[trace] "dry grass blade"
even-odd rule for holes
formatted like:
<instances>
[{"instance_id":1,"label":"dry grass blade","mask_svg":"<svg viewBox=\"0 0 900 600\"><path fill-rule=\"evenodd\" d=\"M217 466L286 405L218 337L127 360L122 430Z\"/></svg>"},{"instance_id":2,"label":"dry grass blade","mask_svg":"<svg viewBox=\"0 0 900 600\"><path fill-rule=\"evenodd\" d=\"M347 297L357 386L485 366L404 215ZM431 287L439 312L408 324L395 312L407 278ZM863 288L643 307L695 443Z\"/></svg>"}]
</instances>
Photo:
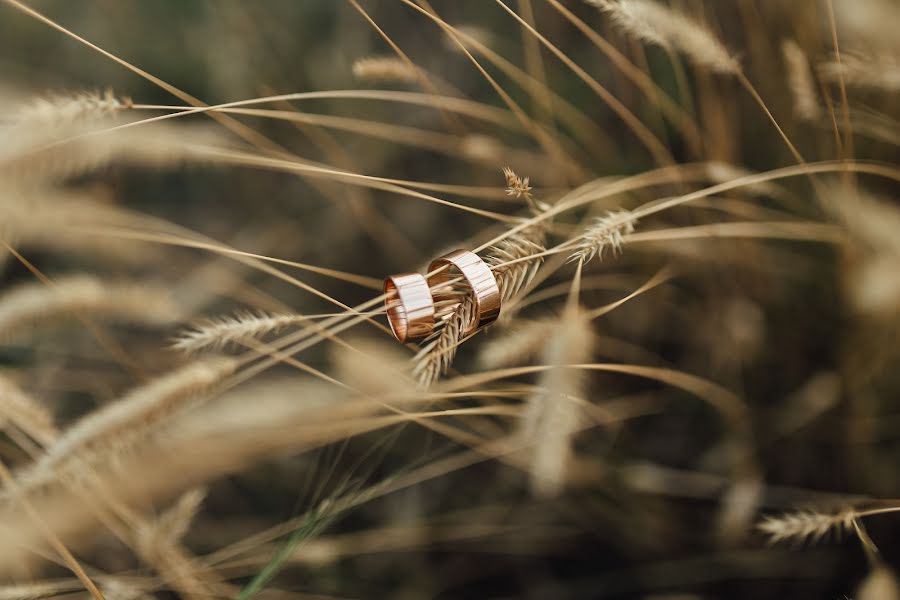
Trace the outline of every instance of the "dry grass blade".
<instances>
[{"instance_id":1,"label":"dry grass blade","mask_svg":"<svg viewBox=\"0 0 900 600\"><path fill-rule=\"evenodd\" d=\"M523 415L521 435L532 445L530 476L531 490L539 497L555 497L564 489L567 475L567 466L571 458L573 436L580 429L583 409L579 404L584 395L585 372L579 369L573 369L568 366L590 362L593 343L589 317L575 305L567 307L560 319L556 321L543 349L542 364L553 367L542 372L538 382L539 390L529 398Z\"/></svg>"},{"instance_id":2,"label":"dry grass blade","mask_svg":"<svg viewBox=\"0 0 900 600\"><path fill-rule=\"evenodd\" d=\"M747 169L731 164L719 161L710 161L705 164L706 175L712 183L723 184L737 180L754 176L756 173ZM767 196L777 199L785 199L786 193L778 185L771 182L758 182L742 186L740 191Z\"/></svg>"},{"instance_id":3,"label":"dry grass blade","mask_svg":"<svg viewBox=\"0 0 900 600\"><path fill-rule=\"evenodd\" d=\"M637 219L632 216L630 212L624 211L608 211L606 216L596 218L595 222L582 235L578 250L569 258L569 262L580 261L585 264L595 257L602 261L604 252L608 249L614 254L621 253L621 249L625 236L633 233Z\"/></svg>"},{"instance_id":4,"label":"dry grass blade","mask_svg":"<svg viewBox=\"0 0 900 600\"><path fill-rule=\"evenodd\" d=\"M51 322L74 316L88 315L108 321L154 325L164 325L172 322L178 318L178 310L168 290L149 284L107 282L92 276L78 275L57 279L51 286L40 282L23 284L0 296L0 340L7 340L20 335L31 327L42 327Z\"/></svg>"},{"instance_id":5,"label":"dry grass blade","mask_svg":"<svg viewBox=\"0 0 900 600\"><path fill-rule=\"evenodd\" d=\"M610 16L614 23L623 31L645 42L680 51L696 66L724 74L738 74L741 70L740 63L709 28L684 14L674 9L650 0L587 0L588 4L592 4Z\"/></svg>"}]
</instances>

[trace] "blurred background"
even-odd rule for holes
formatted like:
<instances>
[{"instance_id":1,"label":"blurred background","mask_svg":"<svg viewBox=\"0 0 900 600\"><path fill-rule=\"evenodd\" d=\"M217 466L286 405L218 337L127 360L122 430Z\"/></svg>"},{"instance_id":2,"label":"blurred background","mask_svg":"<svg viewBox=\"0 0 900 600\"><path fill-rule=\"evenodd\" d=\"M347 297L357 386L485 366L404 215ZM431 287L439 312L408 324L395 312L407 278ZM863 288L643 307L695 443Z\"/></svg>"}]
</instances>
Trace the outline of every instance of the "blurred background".
<instances>
[{"instance_id":1,"label":"blurred background","mask_svg":"<svg viewBox=\"0 0 900 600\"><path fill-rule=\"evenodd\" d=\"M190 486L203 487L178 543L189 586L103 528L66 533L64 539L108 598L220 596L323 598L900 598L888 573L900 560L898 517L889 513L859 519L866 532L832 525L773 544L758 526L765 517L809 509L824 515L848 507L892 507L900 486L898 421L900 302L900 218L896 186L900 120L900 6L892 0L713 1L675 0L663 5L701 24L740 62L739 74L718 72L697 58L690 38L655 44L652 27L642 41L599 2L511 0L505 6L540 32L545 45L497 2L164 0L149 2L34 0L26 5L93 44L92 49L12 2L0 4L0 229L7 244L0 273L0 317L8 319L0 348L1 375L42 402L62 430L146 380L185 363L171 340L192 323L244 311L327 315L344 309L261 268L197 246L202 239L246 252L360 276L362 282L301 268L274 266L349 307L378 296L383 276L420 269L446 249L479 246L509 227L489 214L527 216L526 202L505 192L504 166L529 179L535 198L552 205L587 183L610 192L553 220L547 247L575 238L596 217L799 163L755 97L755 92L808 164L850 158L883 168L884 176L829 168L725 190L640 220L634 231L649 234L583 265L579 303L589 311L627 297L664 268L673 278L591 321L592 349L584 362L645 366L702 378L702 386L593 370L579 381L593 422L575 435L564 491L550 498L532 492L526 470L513 461L484 458L426 477L431 467L479 441L513 434L510 416L451 417L458 438L410 423L270 453L148 499L142 510L159 516L191 503ZM110 92L126 109L87 125L93 129L180 111L189 104L99 49L210 105L297 92L308 97L272 100L229 115L240 127L198 113L161 122L153 139L129 129L102 151L85 145L79 161L42 146L72 137L74 130L41 133L20 115L41 99ZM154 322L88 325L78 319L44 328L41 316L18 316L11 294L34 281L36 271L52 281L79 275L165 290L175 311ZM541 364L540 341L520 331L561 315L577 268L551 255L516 313L460 347L450 378L486 371L490 350L522 354L514 365ZM296 404L332 398L335 386L310 387L294 365L278 364L226 393L245 404L269 393ZM60 560L4 568L9 599L86 594ZM605 98L606 92L644 124L683 174L652 186L617 189L613 183L665 166ZM267 157L382 178L454 204L443 205L386 188L248 158ZM334 356L341 344L326 342L297 355L308 367L341 378L366 366ZM345 338L404 361L413 356L376 327L362 323ZM60 234L56 222L116 223L128 211L127 235ZM7 422L0 457L14 473L35 458ZM502 403L514 410L539 377L526 373L507 382L521 387ZM311 520L295 519L352 493L354 506ZM706 384L718 386L740 400L739 412L702 400L717 396ZM362 493L421 472L423 481L368 498ZM697 226L766 222L736 236ZM425 13L431 12L460 31L459 44ZM20 166L22 147L40 156L40 166ZM476 396L459 398L455 407L481 406ZM280 534L258 539L253 535L281 524ZM195 243L166 243L151 230ZM683 239L649 232L694 231ZM835 38L845 59L836 67ZM481 392L507 398L488 384Z\"/></svg>"}]
</instances>

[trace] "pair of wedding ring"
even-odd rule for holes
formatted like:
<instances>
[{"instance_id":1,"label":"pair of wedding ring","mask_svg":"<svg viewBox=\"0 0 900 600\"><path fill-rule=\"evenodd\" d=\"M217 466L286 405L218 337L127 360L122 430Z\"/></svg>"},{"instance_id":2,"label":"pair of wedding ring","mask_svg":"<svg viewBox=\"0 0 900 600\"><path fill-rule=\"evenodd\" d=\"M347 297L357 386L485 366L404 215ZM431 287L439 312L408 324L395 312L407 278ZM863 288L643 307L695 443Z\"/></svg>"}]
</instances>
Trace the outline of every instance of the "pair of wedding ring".
<instances>
[{"instance_id":1,"label":"pair of wedding ring","mask_svg":"<svg viewBox=\"0 0 900 600\"><path fill-rule=\"evenodd\" d=\"M475 316L466 329L467 334L496 320L500 313L501 297L497 282L489 266L477 255L466 250L457 250L433 260L428 268L429 278L417 273L406 273L387 277L384 283L385 303L389 324L396 339L402 343L410 339L427 336L435 327L435 303L453 298L453 288L449 283L460 277L475 300Z\"/></svg>"}]
</instances>

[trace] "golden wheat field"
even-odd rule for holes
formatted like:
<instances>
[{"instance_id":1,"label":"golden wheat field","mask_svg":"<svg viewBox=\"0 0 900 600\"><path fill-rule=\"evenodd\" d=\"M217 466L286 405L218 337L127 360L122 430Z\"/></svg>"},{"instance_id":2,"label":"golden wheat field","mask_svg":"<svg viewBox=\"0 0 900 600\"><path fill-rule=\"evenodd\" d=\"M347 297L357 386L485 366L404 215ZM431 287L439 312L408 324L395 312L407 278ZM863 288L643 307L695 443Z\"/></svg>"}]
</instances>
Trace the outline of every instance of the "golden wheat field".
<instances>
[{"instance_id":1,"label":"golden wheat field","mask_svg":"<svg viewBox=\"0 0 900 600\"><path fill-rule=\"evenodd\" d=\"M900 600L900 1L883 0L0 0L0 600L293 599L769 599Z\"/></svg>"}]
</instances>

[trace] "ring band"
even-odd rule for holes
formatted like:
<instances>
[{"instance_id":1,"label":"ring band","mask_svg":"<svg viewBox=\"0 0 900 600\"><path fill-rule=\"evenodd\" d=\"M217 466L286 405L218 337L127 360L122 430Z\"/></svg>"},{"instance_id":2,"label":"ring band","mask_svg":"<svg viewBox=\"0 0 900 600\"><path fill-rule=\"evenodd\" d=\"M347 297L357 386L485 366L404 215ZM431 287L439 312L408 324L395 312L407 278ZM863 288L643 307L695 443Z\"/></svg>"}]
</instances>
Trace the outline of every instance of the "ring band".
<instances>
[{"instance_id":1,"label":"ring band","mask_svg":"<svg viewBox=\"0 0 900 600\"><path fill-rule=\"evenodd\" d=\"M451 266L458 270L469 285L474 296L476 308L476 320L469 325L468 333L489 324L499 317L501 305L501 294L496 280L490 268L478 255L466 250L456 250L434 260L429 266L428 271L432 272L444 266L442 271L432 276L427 283L433 288L452 279Z\"/></svg>"},{"instance_id":2,"label":"ring band","mask_svg":"<svg viewBox=\"0 0 900 600\"><path fill-rule=\"evenodd\" d=\"M433 330L435 309L433 300L427 281L420 273L405 273L391 276L385 279L383 289L386 296L385 300L386 312L391 330L397 340L402 343L410 339L426 336Z\"/></svg>"}]
</instances>

